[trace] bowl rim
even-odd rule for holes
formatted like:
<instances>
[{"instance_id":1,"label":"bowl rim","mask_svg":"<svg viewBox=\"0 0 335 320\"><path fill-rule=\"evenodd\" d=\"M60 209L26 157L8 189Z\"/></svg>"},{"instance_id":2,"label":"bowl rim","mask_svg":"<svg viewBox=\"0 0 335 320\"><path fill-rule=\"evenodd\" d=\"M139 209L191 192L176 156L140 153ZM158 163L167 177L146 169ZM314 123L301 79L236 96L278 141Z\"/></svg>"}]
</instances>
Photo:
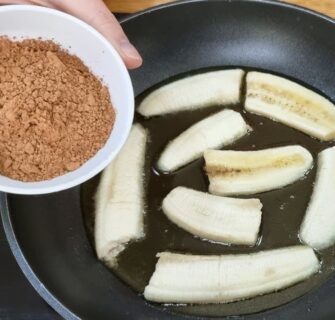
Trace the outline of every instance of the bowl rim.
<instances>
[{"instance_id":1,"label":"bowl rim","mask_svg":"<svg viewBox=\"0 0 335 320\"><path fill-rule=\"evenodd\" d=\"M5 234L12 252L19 266L27 279L39 295L59 314L67 320L81 320L81 318L76 315L45 287L29 264L19 244L19 242L14 229L8 205L8 200L7 196L4 192L0 192L0 213L2 218ZM285 8L312 15L329 22L335 25L335 19L332 18L318 12L296 5L275 0L234 0L234 1L243 3L247 2L257 4L261 3L265 5L272 5L278 7ZM157 10L189 3L210 2L222 1L223 2L229 2L232 0L180 0L175 2L161 5L132 14L120 20L121 24L132 20L138 17L143 16ZM186 318L194 318L195 317L186 316Z\"/></svg>"},{"instance_id":2,"label":"bowl rim","mask_svg":"<svg viewBox=\"0 0 335 320\"><path fill-rule=\"evenodd\" d=\"M67 174L80 170L81 167L73 171L52 179L35 182L23 182L18 180L10 179L11 181L19 183L21 186L9 186L5 183L0 183L0 190L3 192L26 195L34 195L52 193L72 188L88 180L103 170L115 157L119 152L125 143L129 135L133 120L135 111L134 100L134 91L128 70L116 49L113 46L101 33L87 23L71 15L55 9L32 5L5 5L0 7L0 14L6 12L15 12L19 11L28 12L47 13L64 20L67 20L74 24L78 25L87 32L91 33L96 38L104 45L111 54L120 68L122 77L124 78L125 86L125 96L127 108L127 117L121 137L118 141L108 153L108 156L98 163L94 168L78 177L66 182L57 182L57 179L62 178ZM54 185L48 186L42 186L47 182L54 181ZM113 129L110 135L106 142L109 140L113 133ZM88 160L94 159L95 155Z\"/></svg>"}]
</instances>

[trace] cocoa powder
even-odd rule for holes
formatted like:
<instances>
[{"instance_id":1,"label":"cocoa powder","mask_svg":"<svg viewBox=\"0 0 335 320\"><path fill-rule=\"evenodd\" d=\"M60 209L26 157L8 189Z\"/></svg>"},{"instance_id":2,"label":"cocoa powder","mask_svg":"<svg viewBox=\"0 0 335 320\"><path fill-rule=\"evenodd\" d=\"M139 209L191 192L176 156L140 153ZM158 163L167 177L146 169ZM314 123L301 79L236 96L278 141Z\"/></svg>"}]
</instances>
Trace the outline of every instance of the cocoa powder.
<instances>
[{"instance_id":1,"label":"cocoa powder","mask_svg":"<svg viewBox=\"0 0 335 320\"><path fill-rule=\"evenodd\" d=\"M14 179L28 182L46 180L56 177L76 169L97 153L99 149L103 147L111 132L115 118L115 113L112 106L108 90L97 77L93 75L79 58L65 51L52 41L33 40L13 41L1 36L0 41L0 174Z\"/></svg>"}]
</instances>

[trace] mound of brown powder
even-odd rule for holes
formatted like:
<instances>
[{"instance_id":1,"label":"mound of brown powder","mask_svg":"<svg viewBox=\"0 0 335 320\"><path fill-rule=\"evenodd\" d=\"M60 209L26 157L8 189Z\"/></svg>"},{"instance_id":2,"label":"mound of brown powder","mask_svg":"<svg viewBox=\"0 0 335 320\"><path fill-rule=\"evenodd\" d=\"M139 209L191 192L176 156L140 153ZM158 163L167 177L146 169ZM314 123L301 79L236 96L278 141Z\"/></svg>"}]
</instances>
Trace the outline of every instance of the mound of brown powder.
<instances>
[{"instance_id":1,"label":"mound of brown powder","mask_svg":"<svg viewBox=\"0 0 335 320\"><path fill-rule=\"evenodd\" d=\"M98 78L94 76L78 57L68 54L52 41L28 40L17 42L10 41L6 38L0 38L0 174L20 181L38 181L50 179L76 169L93 156L103 147L111 132L115 118L108 90Z\"/></svg>"}]
</instances>

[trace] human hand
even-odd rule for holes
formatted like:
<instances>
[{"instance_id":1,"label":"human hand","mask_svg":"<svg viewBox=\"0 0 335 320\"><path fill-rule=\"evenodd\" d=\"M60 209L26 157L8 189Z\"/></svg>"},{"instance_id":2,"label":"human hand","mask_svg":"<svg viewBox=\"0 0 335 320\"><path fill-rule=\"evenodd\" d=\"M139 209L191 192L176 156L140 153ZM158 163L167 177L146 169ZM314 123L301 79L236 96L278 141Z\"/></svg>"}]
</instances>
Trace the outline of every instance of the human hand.
<instances>
[{"instance_id":1,"label":"human hand","mask_svg":"<svg viewBox=\"0 0 335 320\"><path fill-rule=\"evenodd\" d=\"M109 10L102 0L77 0L73 1L65 0L0 0L0 4L30 4L39 5L61 10L79 18L91 25L107 38L111 42L122 58L129 69L133 69L139 67L142 63L142 58L136 49L129 41L122 28L113 14Z\"/></svg>"}]
</instances>

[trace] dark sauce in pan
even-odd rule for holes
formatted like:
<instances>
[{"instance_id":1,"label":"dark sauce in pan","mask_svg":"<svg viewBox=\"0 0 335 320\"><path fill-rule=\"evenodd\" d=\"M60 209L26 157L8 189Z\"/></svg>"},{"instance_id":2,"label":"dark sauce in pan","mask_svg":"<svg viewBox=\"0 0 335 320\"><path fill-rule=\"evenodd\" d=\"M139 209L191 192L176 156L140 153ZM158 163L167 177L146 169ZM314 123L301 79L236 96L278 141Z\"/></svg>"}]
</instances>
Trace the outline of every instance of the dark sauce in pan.
<instances>
[{"instance_id":1,"label":"dark sauce in pan","mask_svg":"<svg viewBox=\"0 0 335 320\"><path fill-rule=\"evenodd\" d=\"M216 106L203 110L189 111L147 119L137 115L135 121L140 123L150 131L150 141L147 149L146 162L146 191L145 238L137 242L133 242L119 255L117 267L113 268L114 273L136 291L142 293L154 271L157 260L156 256L157 252L168 251L195 254L230 254L247 253L300 244L298 237L298 232L308 204L312 191L316 173L317 156L319 152L335 144L321 142L289 127L265 118L245 112L242 104L228 107L241 113L244 118L253 128L253 132L224 149L243 150L256 150L273 147L297 144L307 148L312 154L314 158L314 167L305 178L281 189L250 196L259 198L263 204L262 222L258 244L254 247L230 245L209 242L196 237L180 228L168 220L161 209L162 200L174 187L185 186L202 191L208 191L208 180L203 170L204 160L200 159L169 175L160 174L156 172L155 165L158 158L167 143L196 122L222 109L222 106ZM239 315L260 312L289 302L301 296L325 282L335 269L335 248L331 247L318 253L322 266L319 273L302 282L281 291L230 304L202 305L161 306L168 310L190 315L207 316ZM100 177L96 177L82 186L81 197L84 218L89 237L93 244L94 204L93 199ZM137 104L150 92L148 91L137 98Z\"/></svg>"}]
</instances>

